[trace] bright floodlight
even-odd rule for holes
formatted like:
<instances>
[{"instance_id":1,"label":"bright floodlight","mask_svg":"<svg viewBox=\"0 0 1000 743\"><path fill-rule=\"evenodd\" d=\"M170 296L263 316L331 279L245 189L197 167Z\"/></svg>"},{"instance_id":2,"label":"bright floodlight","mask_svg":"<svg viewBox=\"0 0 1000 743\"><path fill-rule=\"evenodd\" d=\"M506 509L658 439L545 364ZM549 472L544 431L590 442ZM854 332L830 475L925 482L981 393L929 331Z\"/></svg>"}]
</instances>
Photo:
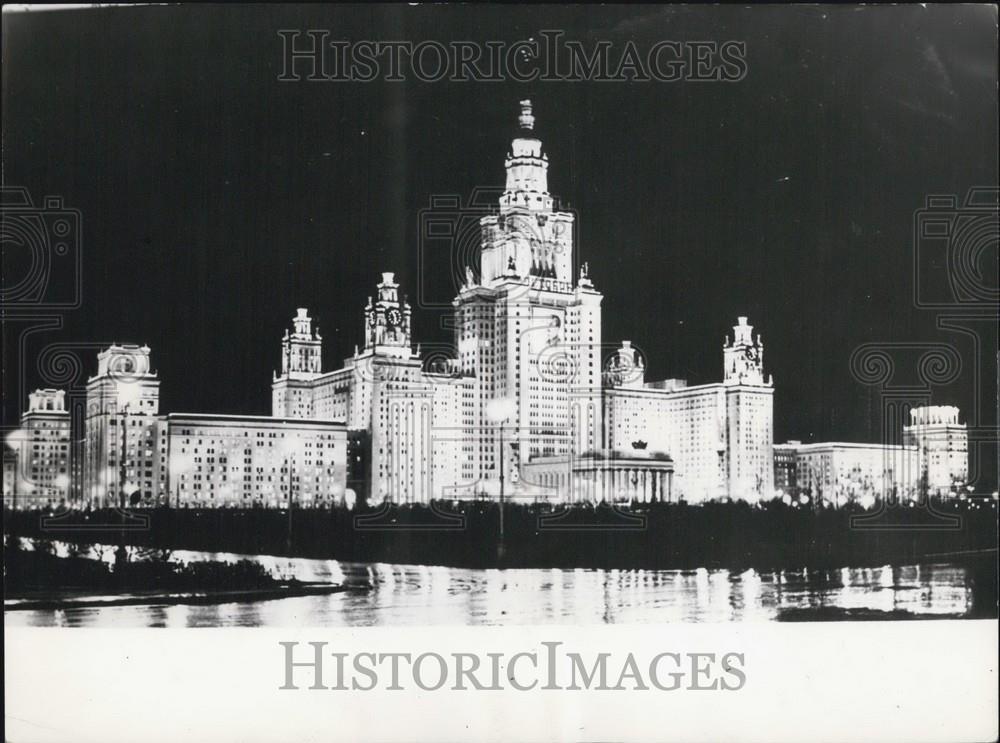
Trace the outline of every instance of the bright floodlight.
<instances>
[{"instance_id":1,"label":"bright floodlight","mask_svg":"<svg viewBox=\"0 0 1000 743\"><path fill-rule=\"evenodd\" d=\"M125 382L118 385L117 395L119 404L123 406L138 402L141 397L141 386L132 382Z\"/></svg>"},{"instance_id":2,"label":"bright floodlight","mask_svg":"<svg viewBox=\"0 0 1000 743\"><path fill-rule=\"evenodd\" d=\"M171 478L175 478L186 473L191 464L191 457L178 454L172 454L170 458L169 470Z\"/></svg>"},{"instance_id":3,"label":"bright floodlight","mask_svg":"<svg viewBox=\"0 0 1000 743\"><path fill-rule=\"evenodd\" d=\"M23 443L28 439L27 433L22 429L17 429L8 433L8 434L5 440L7 445L12 449L18 450Z\"/></svg>"},{"instance_id":4,"label":"bright floodlight","mask_svg":"<svg viewBox=\"0 0 1000 743\"><path fill-rule=\"evenodd\" d=\"M301 447L301 444L299 439L293 436L286 436L281 441L279 448L283 456L289 456L298 453Z\"/></svg>"},{"instance_id":5,"label":"bright floodlight","mask_svg":"<svg viewBox=\"0 0 1000 743\"><path fill-rule=\"evenodd\" d=\"M506 421L513 416L516 410L516 401L512 398L498 398L488 401L486 408L486 416L491 422L498 423Z\"/></svg>"}]
</instances>

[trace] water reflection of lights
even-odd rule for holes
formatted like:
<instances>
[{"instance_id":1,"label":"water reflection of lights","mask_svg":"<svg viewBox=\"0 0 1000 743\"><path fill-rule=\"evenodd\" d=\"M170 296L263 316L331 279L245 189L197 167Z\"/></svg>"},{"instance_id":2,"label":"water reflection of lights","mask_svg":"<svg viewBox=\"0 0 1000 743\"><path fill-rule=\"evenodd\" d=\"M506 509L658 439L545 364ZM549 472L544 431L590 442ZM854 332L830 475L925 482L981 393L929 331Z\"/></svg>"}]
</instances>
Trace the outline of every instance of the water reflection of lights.
<instances>
[{"instance_id":1,"label":"water reflection of lights","mask_svg":"<svg viewBox=\"0 0 1000 743\"><path fill-rule=\"evenodd\" d=\"M160 627L213 626L310 626L657 623L677 621L771 621L788 609L827 609L880 611L903 610L917 614L959 615L971 608L972 596L965 568L953 565L935 565L840 569L825 571L791 570L761 573L750 568L738 574L723 570L666 571L648 570L473 570L431 566L344 563L331 560L177 551L170 558L177 561L254 559L275 574L307 581L325 581L354 586L371 585L369 590L250 603L234 603L211 606L139 606L88 608L41 612L6 612L6 623L57 626L137 626ZM67 543L56 543L56 554L67 555ZM101 557L113 562L113 549Z\"/></svg>"}]
</instances>

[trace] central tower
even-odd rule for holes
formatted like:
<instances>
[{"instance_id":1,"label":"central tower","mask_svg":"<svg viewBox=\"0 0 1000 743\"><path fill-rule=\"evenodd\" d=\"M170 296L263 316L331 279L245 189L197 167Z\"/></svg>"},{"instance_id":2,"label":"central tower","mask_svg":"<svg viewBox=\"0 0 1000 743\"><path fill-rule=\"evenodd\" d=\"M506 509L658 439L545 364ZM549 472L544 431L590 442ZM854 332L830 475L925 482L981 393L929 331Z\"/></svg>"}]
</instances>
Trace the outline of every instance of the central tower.
<instances>
[{"instance_id":1,"label":"central tower","mask_svg":"<svg viewBox=\"0 0 1000 743\"><path fill-rule=\"evenodd\" d=\"M468 447L472 460L463 472L483 491L492 492L501 471L515 493L531 498L531 483L519 483L521 465L540 457L580 454L600 446L601 420L601 294L594 289L585 264L576 270L574 260L574 213L559 211L548 187L549 158L535 132L535 118L530 100L521 101L518 126L505 161L505 188L498 201L497 213L480 218L481 244L478 282L472 270L454 302L458 365L462 374L472 378L473 410ZM485 413L491 400L509 400L510 417L502 422L488 420ZM500 451L500 427L504 428L504 449Z\"/></svg>"},{"instance_id":2,"label":"central tower","mask_svg":"<svg viewBox=\"0 0 1000 743\"><path fill-rule=\"evenodd\" d=\"M498 279L530 276L548 278L567 283L572 283L574 215L554 209L554 200L548 190L548 157L534 131L535 120L530 100L520 102L519 129L505 161L506 175L505 189L499 200L499 214L481 219L481 281L485 286Z\"/></svg>"}]
</instances>

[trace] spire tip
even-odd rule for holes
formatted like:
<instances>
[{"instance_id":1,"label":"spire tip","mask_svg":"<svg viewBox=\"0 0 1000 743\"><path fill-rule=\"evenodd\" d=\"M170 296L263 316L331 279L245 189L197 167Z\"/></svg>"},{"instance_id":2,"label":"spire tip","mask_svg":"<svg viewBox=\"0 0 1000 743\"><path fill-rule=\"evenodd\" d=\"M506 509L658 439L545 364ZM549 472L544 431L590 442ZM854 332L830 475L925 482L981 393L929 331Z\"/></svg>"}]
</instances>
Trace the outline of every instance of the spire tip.
<instances>
[{"instance_id":1,"label":"spire tip","mask_svg":"<svg viewBox=\"0 0 1000 743\"><path fill-rule=\"evenodd\" d=\"M525 99L520 101L521 112L518 120L521 128L527 130L533 130L535 118L532 112L532 104L530 99Z\"/></svg>"}]
</instances>

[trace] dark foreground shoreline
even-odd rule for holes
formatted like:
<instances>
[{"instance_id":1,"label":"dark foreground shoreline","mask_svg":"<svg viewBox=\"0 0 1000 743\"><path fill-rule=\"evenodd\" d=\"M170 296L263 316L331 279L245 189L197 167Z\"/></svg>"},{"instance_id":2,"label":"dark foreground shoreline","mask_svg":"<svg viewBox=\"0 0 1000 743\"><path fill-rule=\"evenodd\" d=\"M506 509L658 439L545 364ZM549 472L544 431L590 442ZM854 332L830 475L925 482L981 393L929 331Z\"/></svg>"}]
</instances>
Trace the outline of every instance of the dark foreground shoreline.
<instances>
[{"instance_id":1,"label":"dark foreground shoreline","mask_svg":"<svg viewBox=\"0 0 1000 743\"><path fill-rule=\"evenodd\" d=\"M849 609L837 607L819 607L815 608L803 608L785 609L779 612L775 621L790 623L798 622L867 621L935 621L965 619L995 619L997 613L978 615L973 612L963 614L923 614L902 610L885 611L869 609Z\"/></svg>"},{"instance_id":2,"label":"dark foreground shoreline","mask_svg":"<svg viewBox=\"0 0 1000 743\"><path fill-rule=\"evenodd\" d=\"M169 551L148 551L140 556L133 550L124 563L112 566L104 561L80 555L63 557L50 553L44 540L35 540L34 549L27 550L7 544L4 550L4 611L57 610L102 607L134 606L207 605L225 603L241 603L330 594L366 588L358 585L349 586L325 582L276 579L262 566L250 560L178 562L169 560Z\"/></svg>"},{"instance_id":3,"label":"dark foreground shoreline","mask_svg":"<svg viewBox=\"0 0 1000 743\"><path fill-rule=\"evenodd\" d=\"M620 510L605 506L563 508L507 504L504 510L504 538L500 540L499 507L492 503L434 504L430 506L389 506L352 511L345 509L293 509L290 520L287 509L136 509L124 514L114 509L55 512L5 511L5 534L80 544L126 544L144 548L275 555L344 561L434 565L468 568L556 568L673 569L714 568L770 570L915 563L971 558L997 548L997 501L985 499L977 502L954 502L925 507L863 511L859 508L813 510L789 507L779 502L755 507L742 503L680 504L649 504Z\"/></svg>"},{"instance_id":4,"label":"dark foreground shoreline","mask_svg":"<svg viewBox=\"0 0 1000 743\"><path fill-rule=\"evenodd\" d=\"M233 590L187 593L153 593L123 596L87 596L76 598L64 593L58 596L44 591L47 595L32 598L28 595L5 597L4 611L42 610L42 611L127 606L141 606L208 605L224 603L240 603L332 594L352 590L345 586L332 584L283 582L277 587L265 589Z\"/></svg>"},{"instance_id":5,"label":"dark foreground shoreline","mask_svg":"<svg viewBox=\"0 0 1000 743\"><path fill-rule=\"evenodd\" d=\"M185 550L340 560L345 562L429 565L475 569L647 569L811 570L950 562L966 567L976 598L969 617L997 617L997 501L981 500L867 511L856 508L810 510L774 503L753 507L743 503L714 503L701 506L654 504L628 508L507 505L504 512L504 540L499 540L499 507L493 503L435 504L431 506L391 506L363 509L292 509L290 540L288 511L261 509L136 509L124 515L114 509L61 512L27 511L5 512L5 533L43 544L56 540L73 544L78 555L88 555L92 544L127 544L130 552ZM156 589L162 594L195 593L205 587L163 583L153 567L138 565L130 585L105 585L107 595ZM207 594L227 590L275 591L274 579L249 576L250 584L224 582L207 586ZM829 618L834 619L898 619L873 615ZM824 619L791 614L784 621ZM61 588L47 578L38 588ZM92 580L83 577L81 585L99 588Z\"/></svg>"}]
</instances>

